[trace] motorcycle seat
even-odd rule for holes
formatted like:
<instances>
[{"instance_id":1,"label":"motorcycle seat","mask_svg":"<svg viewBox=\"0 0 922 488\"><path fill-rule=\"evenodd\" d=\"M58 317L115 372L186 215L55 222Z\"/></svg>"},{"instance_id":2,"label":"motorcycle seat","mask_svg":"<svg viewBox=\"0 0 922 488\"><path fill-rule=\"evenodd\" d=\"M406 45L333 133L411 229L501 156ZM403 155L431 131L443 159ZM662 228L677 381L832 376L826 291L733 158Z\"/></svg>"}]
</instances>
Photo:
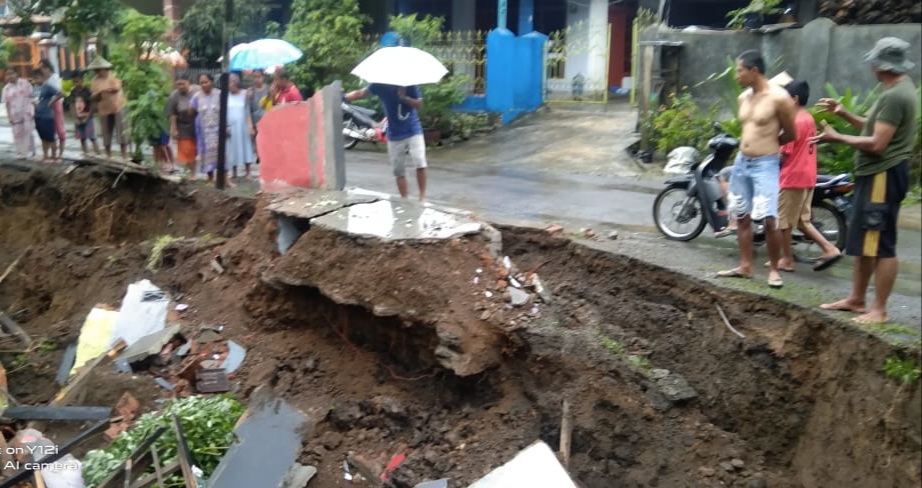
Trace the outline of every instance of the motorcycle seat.
<instances>
[{"instance_id":1,"label":"motorcycle seat","mask_svg":"<svg viewBox=\"0 0 922 488\"><path fill-rule=\"evenodd\" d=\"M843 182L848 180L849 176L847 173L836 175L818 175L816 187L828 187L835 186Z\"/></svg>"},{"instance_id":2,"label":"motorcycle seat","mask_svg":"<svg viewBox=\"0 0 922 488\"><path fill-rule=\"evenodd\" d=\"M376 115L376 111L374 110L359 106L355 105L352 105L351 108L357 112L367 116L369 117L373 117Z\"/></svg>"}]
</instances>

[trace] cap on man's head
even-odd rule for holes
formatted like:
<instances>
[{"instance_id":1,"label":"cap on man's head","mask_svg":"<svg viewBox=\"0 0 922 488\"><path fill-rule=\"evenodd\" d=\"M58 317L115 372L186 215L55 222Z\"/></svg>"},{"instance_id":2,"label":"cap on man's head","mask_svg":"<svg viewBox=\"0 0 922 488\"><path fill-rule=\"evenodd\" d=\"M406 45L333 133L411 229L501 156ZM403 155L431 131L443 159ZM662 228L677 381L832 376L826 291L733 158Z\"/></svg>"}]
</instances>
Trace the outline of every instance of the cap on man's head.
<instances>
[{"instance_id":1,"label":"cap on man's head","mask_svg":"<svg viewBox=\"0 0 922 488\"><path fill-rule=\"evenodd\" d=\"M900 74L905 74L913 68L915 64L907 59L907 54L910 44L904 40L894 37L886 37L878 41L875 45L873 49L866 54L865 60L871 63L874 69L878 71L885 71Z\"/></svg>"}]
</instances>

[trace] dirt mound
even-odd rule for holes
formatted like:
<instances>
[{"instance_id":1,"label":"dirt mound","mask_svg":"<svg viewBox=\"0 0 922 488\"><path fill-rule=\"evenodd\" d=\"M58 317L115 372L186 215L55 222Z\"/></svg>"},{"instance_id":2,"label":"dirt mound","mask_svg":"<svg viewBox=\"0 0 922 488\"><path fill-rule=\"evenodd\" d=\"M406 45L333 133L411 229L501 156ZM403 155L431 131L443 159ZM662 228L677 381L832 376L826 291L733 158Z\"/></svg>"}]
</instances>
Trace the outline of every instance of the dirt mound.
<instances>
[{"instance_id":1,"label":"dirt mound","mask_svg":"<svg viewBox=\"0 0 922 488\"><path fill-rule=\"evenodd\" d=\"M556 448L560 440L561 405L566 399L574 410L570 473L585 487L632 486L910 487L919 484L922 404L918 383L900 388L880 371L885 358L901 353L874 338L789 304L720 289L639 261L600 252L539 232L503 228L504 250L521 269L538 272L554 299L533 313L505 307L494 264L483 259L484 243L478 236L433 244L401 245L340 235L317 227L309 229L284 256L275 252L275 229L271 215L255 202L167 184L123 179L113 191L111 175L57 175L49 170L17 175L0 170L0 225L16 226L0 237L2 269L28 248L16 270L0 286L0 309L16 315L30 335L73 341L87 312L98 301L117 305L127 284L146 277L190 305L183 321L190 325L225 323L227 335L248 349L246 360L235 382L241 396L266 383L310 415L318 426L301 453L301 461L319 467L312 487L342 486L342 462L349 450L370 459L385 459L408 447L409 458L391 477L401 488L428 479L451 477L453 486L466 486L539 438ZM57 350L30 357L21 370L9 373L12 393L37 402L49 399L55 388L36 385L51 380L61 353ZM460 355L479 356L481 372L460 376L434 353L449 331L460 335ZM231 238L218 246L192 238L166 250L159 270L146 270L151 239L166 233L193 238L206 233ZM714 306L719 303L745 339L728 332ZM217 275L208 265L220 254L227 271ZM88 206L82 197L108 187ZM112 203L113 225L100 209ZM477 268L484 269L480 282L473 283ZM7 367L16 357L0 354Z\"/></svg>"}]
</instances>

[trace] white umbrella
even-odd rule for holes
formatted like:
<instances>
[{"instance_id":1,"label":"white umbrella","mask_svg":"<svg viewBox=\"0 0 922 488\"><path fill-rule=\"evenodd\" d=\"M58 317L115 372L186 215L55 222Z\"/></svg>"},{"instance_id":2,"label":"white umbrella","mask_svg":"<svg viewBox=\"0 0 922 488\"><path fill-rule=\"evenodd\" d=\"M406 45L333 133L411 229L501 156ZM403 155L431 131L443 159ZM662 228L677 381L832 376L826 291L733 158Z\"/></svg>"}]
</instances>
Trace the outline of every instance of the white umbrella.
<instances>
[{"instance_id":1,"label":"white umbrella","mask_svg":"<svg viewBox=\"0 0 922 488\"><path fill-rule=\"evenodd\" d=\"M263 39L252 42L236 45L230 49L230 70L237 71L251 69L263 69L271 67L284 65L298 60L303 56L303 52L288 42L280 39Z\"/></svg>"},{"instance_id":2,"label":"white umbrella","mask_svg":"<svg viewBox=\"0 0 922 488\"><path fill-rule=\"evenodd\" d=\"M438 83L449 71L430 53L411 47L385 47L374 52L353 69L351 73L370 83L377 83L404 87L423 84Z\"/></svg>"}]
</instances>

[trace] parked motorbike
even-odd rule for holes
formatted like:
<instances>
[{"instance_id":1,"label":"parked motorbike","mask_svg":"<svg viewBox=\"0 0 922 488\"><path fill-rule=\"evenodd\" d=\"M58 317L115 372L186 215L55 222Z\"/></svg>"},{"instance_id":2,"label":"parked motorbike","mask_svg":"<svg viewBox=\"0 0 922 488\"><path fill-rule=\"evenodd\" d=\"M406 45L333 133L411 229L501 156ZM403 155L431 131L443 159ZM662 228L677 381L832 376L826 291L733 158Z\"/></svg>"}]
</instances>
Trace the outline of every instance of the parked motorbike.
<instances>
[{"instance_id":1,"label":"parked motorbike","mask_svg":"<svg viewBox=\"0 0 922 488\"><path fill-rule=\"evenodd\" d=\"M726 165L739 146L737 139L723 132L719 125L714 124L718 134L707 142L711 153L699 162L693 161L682 175L668 179L665 187L654 200L653 216L658 229L670 240L689 241L697 237L708 225L716 232L725 228L729 222L729 215L717 175ZM819 175L811 204L811 221L830 243L844 250L848 217L851 212L851 194L854 186L848 173L836 175ZM821 249L796 229L793 233L794 244L806 249L805 256L797 256L803 260L814 260L821 255ZM760 221L754 221L754 241L758 244L765 242L764 224Z\"/></svg>"},{"instance_id":2,"label":"parked motorbike","mask_svg":"<svg viewBox=\"0 0 922 488\"><path fill-rule=\"evenodd\" d=\"M380 122L375 122L374 117L378 114L373 110L343 102L342 104L343 116L344 149L353 149L360 142L368 142L373 144L386 142L387 118L383 118Z\"/></svg>"}]
</instances>

